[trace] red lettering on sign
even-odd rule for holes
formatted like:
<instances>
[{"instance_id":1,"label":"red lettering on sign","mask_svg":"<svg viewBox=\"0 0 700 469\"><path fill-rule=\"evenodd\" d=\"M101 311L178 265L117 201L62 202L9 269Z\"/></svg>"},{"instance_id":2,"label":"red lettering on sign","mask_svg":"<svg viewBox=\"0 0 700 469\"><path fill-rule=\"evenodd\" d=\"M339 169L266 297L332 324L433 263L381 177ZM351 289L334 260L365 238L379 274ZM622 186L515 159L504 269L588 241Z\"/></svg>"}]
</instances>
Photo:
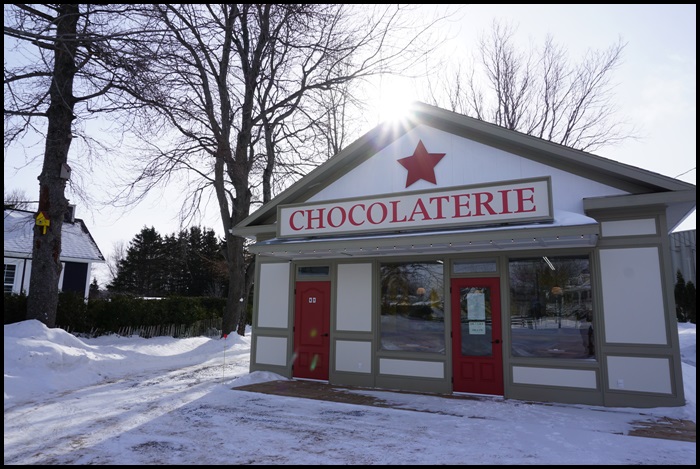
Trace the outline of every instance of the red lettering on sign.
<instances>
[{"instance_id":1,"label":"red lettering on sign","mask_svg":"<svg viewBox=\"0 0 700 469\"><path fill-rule=\"evenodd\" d=\"M475 208L475 216L483 216L482 208L485 208L490 215L496 215L496 212L491 208L490 204L493 200L493 194L488 192L477 192L472 195L474 195L476 207Z\"/></svg>"},{"instance_id":2,"label":"red lettering on sign","mask_svg":"<svg viewBox=\"0 0 700 469\"><path fill-rule=\"evenodd\" d=\"M302 215L303 217L303 211L301 210L297 210L292 213L289 219L289 224L293 231L298 231L304 228L302 227L304 226L297 226L294 221L294 217L298 214Z\"/></svg>"},{"instance_id":3,"label":"red lettering on sign","mask_svg":"<svg viewBox=\"0 0 700 469\"><path fill-rule=\"evenodd\" d=\"M348 218L350 222L353 226L358 226L363 225L365 221L364 220L357 222L354 217L354 212L358 207L364 210L366 205L362 204L356 204L351 207Z\"/></svg>"},{"instance_id":4,"label":"red lettering on sign","mask_svg":"<svg viewBox=\"0 0 700 469\"><path fill-rule=\"evenodd\" d=\"M367 217L368 221L372 224L379 224L383 223L386 219L388 214L388 209L385 204L379 202L375 202L368 207L367 212ZM379 220L374 219L373 214L373 207L377 207L376 206L380 207L381 216Z\"/></svg>"},{"instance_id":5,"label":"red lettering on sign","mask_svg":"<svg viewBox=\"0 0 700 469\"><path fill-rule=\"evenodd\" d=\"M453 218L462 218L472 216L469 212L469 194L459 194L451 196L454 200L454 214ZM467 213L462 214L462 208L465 208L467 211ZM461 199L465 199L465 201L461 203Z\"/></svg>"},{"instance_id":6,"label":"red lettering on sign","mask_svg":"<svg viewBox=\"0 0 700 469\"><path fill-rule=\"evenodd\" d=\"M364 200L344 200L282 209L281 235L298 235L302 233L333 233L371 231L382 229L408 229L432 226L453 226L459 224L509 223L534 218L540 220L549 219L551 203L546 180L512 184L475 187L465 187L429 193L409 193L402 195L372 197Z\"/></svg>"},{"instance_id":7,"label":"red lettering on sign","mask_svg":"<svg viewBox=\"0 0 700 469\"><path fill-rule=\"evenodd\" d=\"M390 222L390 223L405 222L407 219L405 215L404 215L402 219L398 220L398 207L397 207L400 202L400 200L397 200L393 201L388 202L391 204L392 208L392 216Z\"/></svg>"},{"instance_id":8,"label":"red lettering on sign","mask_svg":"<svg viewBox=\"0 0 700 469\"><path fill-rule=\"evenodd\" d=\"M429 220L431 219L426 208L423 203L422 199L419 198L414 206L413 210L409 219L411 222L415 220L415 215L420 214L423 220Z\"/></svg>"},{"instance_id":9,"label":"red lettering on sign","mask_svg":"<svg viewBox=\"0 0 700 469\"><path fill-rule=\"evenodd\" d=\"M317 217L312 215L314 210L308 210L307 213L307 225L306 229L321 229L325 227L323 220L323 215L326 208L318 208L320 209L315 209L318 213ZM312 223L314 220L319 222L317 226L313 226Z\"/></svg>"},{"instance_id":10,"label":"red lettering on sign","mask_svg":"<svg viewBox=\"0 0 700 469\"><path fill-rule=\"evenodd\" d=\"M534 212L536 209L534 202L534 190L533 186L528 188L519 188L513 189L517 194L517 209L515 213ZM525 202L531 202L532 204L530 209L524 209ZM529 196L527 199L524 194L528 190Z\"/></svg>"},{"instance_id":11,"label":"red lettering on sign","mask_svg":"<svg viewBox=\"0 0 700 469\"><path fill-rule=\"evenodd\" d=\"M329 226L334 227L332 228L337 228L341 226L345 223L346 219L346 213L344 208L339 206L333 206L328 212L327 223L328 221ZM334 210L340 212L340 220L338 223L334 223L333 218L333 214Z\"/></svg>"},{"instance_id":12,"label":"red lettering on sign","mask_svg":"<svg viewBox=\"0 0 700 469\"><path fill-rule=\"evenodd\" d=\"M432 219L443 219L447 218L443 214L443 203L449 201L449 196L439 196L437 197L432 197L428 200L432 203L437 202L435 205L436 207L436 216Z\"/></svg>"},{"instance_id":13,"label":"red lettering on sign","mask_svg":"<svg viewBox=\"0 0 700 469\"><path fill-rule=\"evenodd\" d=\"M509 190L502 190L497 192L501 194L502 206L502 208L499 214L503 214L512 213L509 209L508 193L512 191Z\"/></svg>"}]
</instances>

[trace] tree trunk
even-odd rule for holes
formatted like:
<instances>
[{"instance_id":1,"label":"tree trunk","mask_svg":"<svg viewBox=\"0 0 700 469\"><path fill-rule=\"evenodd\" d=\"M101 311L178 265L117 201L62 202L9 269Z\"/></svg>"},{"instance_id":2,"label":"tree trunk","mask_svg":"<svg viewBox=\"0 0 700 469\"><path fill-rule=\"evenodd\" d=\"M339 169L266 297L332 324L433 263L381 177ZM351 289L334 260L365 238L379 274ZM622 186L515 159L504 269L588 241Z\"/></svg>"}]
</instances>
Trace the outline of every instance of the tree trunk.
<instances>
[{"instance_id":1,"label":"tree trunk","mask_svg":"<svg viewBox=\"0 0 700 469\"><path fill-rule=\"evenodd\" d=\"M75 102L73 94L73 84L76 68L74 60L77 48L76 35L79 12L79 4L61 4L58 8L56 24L56 42L53 80L49 90L51 102L47 112L48 124L44 158L42 171L39 177L39 204L37 216L37 223L34 228L31 272L27 306L27 319L37 319L49 327L55 327L58 302L58 284L62 268L60 259L63 218L67 210L67 201L64 193L69 171L67 162L72 136L73 109Z\"/></svg>"},{"instance_id":2,"label":"tree trunk","mask_svg":"<svg viewBox=\"0 0 700 469\"><path fill-rule=\"evenodd\" d=\"M237 236L227 233L226 238L227 244L226 248L228 258L227 262L229 277L229 290L227 299L226 310L223 317L222 326L222 333L228 334L234 331L242 336L245 335L246 309L247 303L245 268L243 253L243 239Z\"/></svg>"}]
</instances>

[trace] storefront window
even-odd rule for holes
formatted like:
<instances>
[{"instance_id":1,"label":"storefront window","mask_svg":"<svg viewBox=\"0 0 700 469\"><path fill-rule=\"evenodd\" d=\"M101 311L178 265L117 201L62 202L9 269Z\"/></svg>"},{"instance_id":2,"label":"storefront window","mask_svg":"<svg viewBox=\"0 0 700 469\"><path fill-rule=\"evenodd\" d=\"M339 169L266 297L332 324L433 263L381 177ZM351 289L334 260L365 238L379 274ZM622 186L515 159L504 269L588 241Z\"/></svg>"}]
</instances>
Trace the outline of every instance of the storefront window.
<instances>
[{"instance_id":1,"label":"storefront window","mask_svg":"<svg viewBox=\"0 0 700 469\"><path fill-rule=\"evenodd\" d=\"M445 353L444 292L444 276L442 261L428 261L412 263L384 263L380 265L381 289L381 349L386 350L415 351L421 352Z\"/></svg>"},{"instance_id":2,"label":"storefront window","mask_svg":"<svg viewBox=\"0 0 700 469\"><path fill-rule=\"evenodd\" d=\"M510 293L511 351L513 357L533 357L586 359L595 357L593 314L591 283L588 256L549 257L544 256L535 258L513 260L509 261Z\"/></svg>"}]
</instances>

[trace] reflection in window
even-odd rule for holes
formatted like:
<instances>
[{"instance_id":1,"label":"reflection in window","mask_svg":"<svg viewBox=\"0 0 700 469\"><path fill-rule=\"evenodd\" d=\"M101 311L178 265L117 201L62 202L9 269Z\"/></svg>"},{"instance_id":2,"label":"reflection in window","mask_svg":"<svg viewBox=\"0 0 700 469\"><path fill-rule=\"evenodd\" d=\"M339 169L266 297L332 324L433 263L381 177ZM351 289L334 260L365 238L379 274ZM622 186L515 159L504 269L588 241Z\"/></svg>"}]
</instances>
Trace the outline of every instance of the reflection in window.
<instances>
[{"instance_id":1,"label":"reflection in window","mask_svg":"<svg viewBox=\"0 0 700 469\"><path fill-rule=\"evenodd\" d=\"M328 276L330 271L330 266L300 266L297 270L298 276Z\"/></svg>"},{"instance_id":2,"label":"reflection in window","mask_svg":"<svg viewBox=\"0 0 700 469\"><path fill-rule=\"evenodd\" d=\"M474 260L462 261L458 260L453 262L453 272L457 274L466 273L493 273L497 271L497 264L495 260Z\"/></svg>"},{"instance_id":3,"label":"reflection in window","mask_svg":"<svg viewBox=\"0 0 700 469\"><path fill-rule=\"evenodd\" d=\"M545 257L528 259L510 260L509 265L510 287L510 307L512 355L516 357L581 358L595 358L594 341L593 312L589 260L587 256Z\"/></svg>"},{"instance_id":4,"label":"reflection in window","mask_svg":"<svg viewBox=\"0 0 700 469\"><path fill-rule=\"evenodd\" d=\"M381 345L382 350L394 350L445 353L444 295L443 266L439 261L410 263L384 263L380 265L381 291L381 325L380 329Z\"/></svg>"},{"instance_id":5,"label":"reflection in window","mask_svg":"<svg viewBox=\"0 0 700 469\"><path fill-rule=\"evenodd\" d=\"M462 356L492 356L493 347L492 344L492 320L491 289L487 286L482 287L475 287L461 288L459 294L460 301L461 347Z\"/></svg>"}]
</instances>

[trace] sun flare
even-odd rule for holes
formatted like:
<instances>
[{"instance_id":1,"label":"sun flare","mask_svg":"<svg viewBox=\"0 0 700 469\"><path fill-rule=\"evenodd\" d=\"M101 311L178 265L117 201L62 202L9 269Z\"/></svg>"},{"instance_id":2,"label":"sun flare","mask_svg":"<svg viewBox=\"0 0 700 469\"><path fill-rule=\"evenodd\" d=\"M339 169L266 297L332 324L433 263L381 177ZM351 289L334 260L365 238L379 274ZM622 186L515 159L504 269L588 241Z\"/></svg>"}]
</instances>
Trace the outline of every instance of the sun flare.
<instances>
[{"instance_id":1,"label":"sun flare","mask_svg":"<svg viewBox=\"0 0 700 469\"><path fill-rule=\"evenodd\" d=\"M390 121L397 121L406 117L409 112L412 103L417 100L415 93L409 82L409 78L399 77L392 77L388 79L385 77L378 88L377 111L378 120L381 122Z\"/></svg>"}]
</instances>

